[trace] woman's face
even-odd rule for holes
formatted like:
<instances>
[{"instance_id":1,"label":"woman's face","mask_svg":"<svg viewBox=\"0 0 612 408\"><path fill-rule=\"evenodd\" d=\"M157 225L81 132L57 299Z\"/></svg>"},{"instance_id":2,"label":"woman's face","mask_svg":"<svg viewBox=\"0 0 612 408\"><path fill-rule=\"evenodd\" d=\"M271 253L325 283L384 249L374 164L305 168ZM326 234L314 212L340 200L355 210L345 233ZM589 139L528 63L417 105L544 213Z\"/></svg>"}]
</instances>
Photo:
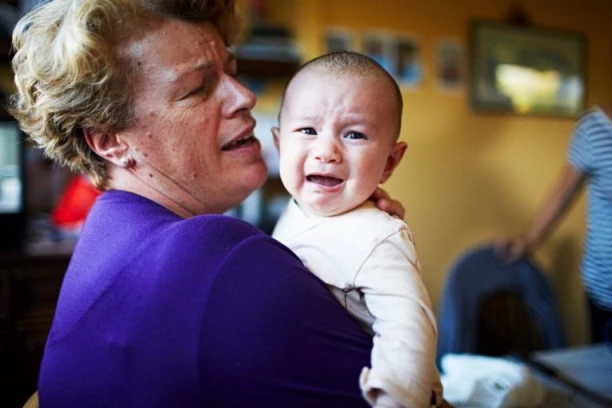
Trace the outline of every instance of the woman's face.
<instances>
[{"instance_id":1,"label":"woman's face","mask_svg":"<svg viewBox=\"0 0 612 408\"><path fill-rule=\"evenodd\" d=\"M150 27L146 35L127 44L123 52L135 61L136 69L132 90L133 96L134 120L131 126L117 135L129 145L129 154L136 160L132 170L145 191L153 192L154 199L163 205L169 200L169 207L179 207L179 213L187 216L208 213L221 213L238 204L265 181L267 170L261 155L259 141L252 136L255 123L250 111L255 104L255 96L235 80L236 62L227 49L217 30L211 23L197 24L165 19Z\"/></svg>"}]
</instances>

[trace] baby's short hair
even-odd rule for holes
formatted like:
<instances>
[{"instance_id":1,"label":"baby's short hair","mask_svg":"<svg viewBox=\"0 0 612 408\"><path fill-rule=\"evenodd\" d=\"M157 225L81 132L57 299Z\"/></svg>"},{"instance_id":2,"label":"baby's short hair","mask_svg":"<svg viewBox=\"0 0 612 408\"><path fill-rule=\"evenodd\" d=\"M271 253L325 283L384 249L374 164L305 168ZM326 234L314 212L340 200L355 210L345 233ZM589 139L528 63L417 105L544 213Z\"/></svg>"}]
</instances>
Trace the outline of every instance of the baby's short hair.
<instances>
[{"instance_id":1,"label":"baby's short hair","mask_svg":"<svg viewBox=\"0 0 612 408\"><path fill-rule=\"evenodd\" d=\"M365 77L372 77L379 78L387 82L391 85L392 91L396 104L397 129L395 139L398 139L401 128L401 121L403 106L403 97L395 79L379 64L371 58L363 54L350 51L341 51L322 55L309 61L302 65L287 84L284 89L281 100L281 107L279 113L279 121L288 88L293 80L303 72L315 69L319 69L327 73L334 75L355 75Z\"/></svg>"}]
</instances>

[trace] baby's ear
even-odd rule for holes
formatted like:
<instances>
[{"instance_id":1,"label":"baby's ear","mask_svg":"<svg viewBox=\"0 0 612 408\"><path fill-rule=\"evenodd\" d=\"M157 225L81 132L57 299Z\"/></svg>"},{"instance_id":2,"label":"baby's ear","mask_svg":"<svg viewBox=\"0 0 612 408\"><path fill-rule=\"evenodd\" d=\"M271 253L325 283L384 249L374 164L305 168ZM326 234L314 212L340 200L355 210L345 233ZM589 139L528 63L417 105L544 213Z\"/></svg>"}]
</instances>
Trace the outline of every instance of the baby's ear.
<instances>
[{"instance_id":1,"label":"baby's ear","mask_svg":"<svg viewBox=\"0 0 612 408\"><path fill-rule=\"evenodd\" d=\"M277 150L280 150L279 145L279 128L277 127L272 127L271 131L272 131L274 141L275 147L276 145Z\"/></svg>"},{"instance_id":2,"label":"baby's ear","mask_svg":"<svg viewBox=\"0 0 612 408\"><path fill-rule=\"evenodd\" d=\"M406 150L408 146L406 142L397 142L392 148L389 154L380 182L381 184L387 181L393 173L395 169L401 161Z\"/></svg>"}]
</instances>

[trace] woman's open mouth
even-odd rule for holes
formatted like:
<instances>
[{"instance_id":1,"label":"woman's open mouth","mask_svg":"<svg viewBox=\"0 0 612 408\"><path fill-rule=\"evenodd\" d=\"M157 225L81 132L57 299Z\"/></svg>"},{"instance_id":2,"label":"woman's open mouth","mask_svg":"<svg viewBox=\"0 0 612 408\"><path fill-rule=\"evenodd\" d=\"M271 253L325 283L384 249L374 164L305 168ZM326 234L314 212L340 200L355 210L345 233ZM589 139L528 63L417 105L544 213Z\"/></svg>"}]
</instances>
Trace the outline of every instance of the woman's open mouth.
<instances>
[{"instance_id":1,"label":"woman's open mouth","mask_svg":"<svg viewBox=\"0 0 612 408\"><path fill-rule=\"evenodd\" d=\"M258 143L258 140L253 136L255 135L249 135L234 141L222 146L221 149L223 151L228 151L238 149L256 143Z\"/></svg>"}]
</instances>

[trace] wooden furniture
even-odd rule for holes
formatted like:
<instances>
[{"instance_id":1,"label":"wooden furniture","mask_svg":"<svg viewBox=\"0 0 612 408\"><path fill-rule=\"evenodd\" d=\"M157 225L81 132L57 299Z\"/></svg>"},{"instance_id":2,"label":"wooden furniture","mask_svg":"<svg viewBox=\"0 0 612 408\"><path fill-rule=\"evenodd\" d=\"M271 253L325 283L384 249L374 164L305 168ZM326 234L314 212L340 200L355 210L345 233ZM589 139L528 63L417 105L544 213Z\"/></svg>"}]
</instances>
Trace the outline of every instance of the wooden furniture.
<instances>
[{"instance_id":1,"label":"wooden furniture","mask_svg":"<svg viewBox=\"0 0 612 408\"><path fill-rule=\"evenodd\" d=\"M8 408L21 407L37 388L37 379L44 347L51 324L62 280L69 261L70 255L66 253L41 255L31 255L24 253L0 253L0 406Z\"/></svg>"},{"instance_id":2,"label":"wooden furniture","mask_svg":"<svg viewBox=\"0 0 612 408\"><path fill-rule=\"evenodd\" d=\"M35 392L26 402L23 406L23 408L39 408L38 392Z\"/></svg>"}]
</instances>

